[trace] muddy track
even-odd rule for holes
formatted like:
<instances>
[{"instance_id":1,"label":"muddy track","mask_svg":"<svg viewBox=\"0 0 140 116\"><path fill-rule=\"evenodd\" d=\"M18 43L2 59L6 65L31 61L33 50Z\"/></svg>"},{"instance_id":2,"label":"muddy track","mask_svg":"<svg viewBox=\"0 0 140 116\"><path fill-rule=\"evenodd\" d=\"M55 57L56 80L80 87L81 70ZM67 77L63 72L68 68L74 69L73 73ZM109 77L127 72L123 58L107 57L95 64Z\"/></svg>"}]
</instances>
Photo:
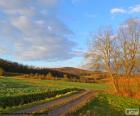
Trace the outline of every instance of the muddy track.
<instances>
[{"instance_id":1,"label":"muddy track","mask_svg":"<svg viewBox=\"0 0 140 116\"><path fill-rule=\"evenodd\" d=\"M38 113L39 116L63 116L68 113L72 111L78 107L80 106L78 105L85 103L90 99L93 97L94 93L93 91L89 90L84 90L80 91L69 96L66 96L49 102L41 104L41 105L34 106L31 108L26 109L18 111L12 114L20 116L25 116L29 115L32 116L32 113Z\"/></svg>"}]
</instances>

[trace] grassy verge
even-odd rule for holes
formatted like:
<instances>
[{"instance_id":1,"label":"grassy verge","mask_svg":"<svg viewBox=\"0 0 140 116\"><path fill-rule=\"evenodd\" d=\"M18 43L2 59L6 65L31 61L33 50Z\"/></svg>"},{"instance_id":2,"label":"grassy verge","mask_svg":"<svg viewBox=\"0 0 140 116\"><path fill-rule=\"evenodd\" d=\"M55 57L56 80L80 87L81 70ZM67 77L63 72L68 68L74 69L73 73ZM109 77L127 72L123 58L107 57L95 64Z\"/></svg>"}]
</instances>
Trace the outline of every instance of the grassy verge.
<instances>
[{"instance_id":1,"label":"grassy verge","mask_svg":"<svg viewBox=\"0 0 140 116\"><path fill-rule=\"evenodd\" d=\"M116 96L108 94L100 94L96 96L92 101L87 104L82 108L75 112L69 115L72 116L76 116L81 115L81 116L85 115L92 116L94 115L99 116L125 116L125 109L128 108L139 108L140 110L140 100L133 99L125 97Z\"/></svg>"}]
</instances>

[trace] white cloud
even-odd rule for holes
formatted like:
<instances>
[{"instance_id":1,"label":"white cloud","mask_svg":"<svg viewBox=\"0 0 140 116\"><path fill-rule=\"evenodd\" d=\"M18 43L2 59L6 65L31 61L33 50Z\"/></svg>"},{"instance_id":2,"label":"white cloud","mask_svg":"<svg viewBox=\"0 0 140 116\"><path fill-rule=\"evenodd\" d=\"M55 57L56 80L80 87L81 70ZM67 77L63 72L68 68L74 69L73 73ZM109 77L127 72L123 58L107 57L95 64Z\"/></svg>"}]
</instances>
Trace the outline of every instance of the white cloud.
<instances>
[{"instance_id":1,"label":"white cloud","mask_svg":"<svg viewBox=\"0 0 140 116\"><path fill-rule=\"evenodd\" d=\"M0 11L4 13L5 15L2 22L1 18L0 24L1 28L0 29L0 39L1 41L0 46L3 45L5 50L8 55L12 55L16 58L24 60L53 60L51 61L58 60L64 60L72 58L74 56L73 52L73 48L74 48L76 44L72 41L71 36L72 35L73 35L72 31L62 22L55 16L55 13L51 13L54 15L49 15L50 13L46 14L42 13L42 11L47 12L49 12L52 7L54 12L58 1L59 0L36 0L36 2L33 1L35 0L1 0L0 3ZM1 50L0 53L1 55Z\"/></svg>"},{"instance_id":2,"label":"white cloud","mask_svg":"<svg viewBox=\"0 0 140 116\"><path fill-rule=\"evenodd\" d=\"M130 7L130 12L135 13L140 13L140 4L133 7Z\"/></svg>"},{"instance_id":3,"label":"white cloud","mask_svg":"<svg viewBox=\"0 0 140 116\"><path fill-rule=\"evenodd\" d=\"M134 13L140 13L140 4L134 6L132 6L128 8L124 9L125 8L119 8L115 7L117 8L112 8L110 11L111 14L120 14L124 13L122 14L127 13L131 13L129 14Z\"/></svg>"},{"instance_id":4,"label":"white cloud","mask_svg":"<svg viewBox=\"0 0 140 116\"><path fill-rule=\"evenodd\" d=\"M118 14L122 13L126 13L126 10L122 8L113 8L113 10L112 8L110 12L113 14L117 14L120 13Z\"/></svg>"}]
</instances>

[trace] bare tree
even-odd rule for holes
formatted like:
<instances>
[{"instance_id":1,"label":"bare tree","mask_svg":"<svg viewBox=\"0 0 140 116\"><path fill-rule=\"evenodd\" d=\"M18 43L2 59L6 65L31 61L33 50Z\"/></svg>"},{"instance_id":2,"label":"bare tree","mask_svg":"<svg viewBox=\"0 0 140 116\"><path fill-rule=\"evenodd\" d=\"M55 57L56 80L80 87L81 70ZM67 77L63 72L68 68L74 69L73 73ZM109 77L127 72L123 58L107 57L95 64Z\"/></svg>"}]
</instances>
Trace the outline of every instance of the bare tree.
<instances>
[{"instance_id":1,"label":"bare tree","mask_svg":"<svg viewBox=\"0 0 140 116\"><path fill-rule=\"evenodd\" d=\"M100 70L108 72L110 78L111 78L114 90L117 92L116 86L114 80L115 75L119 76L120 74L125 75L128 77L132 75L136 74L136 72L140 72L140 29L140 20L135 18L134 18L127 20L127 21L120 25L119 29L116 34L113 34L111 29L110 28L106 28L106 29L96 34L96 36L94 36L93 40L91 43L90 48L87 54L87 58L88 58L92 67L97 67L97 69L102 69Z\"/></svg>"},{"instance_id":2,"label":"bare tree","mask_svg":"<svg viewBox=\"0 0 140 116\"><path fill-rule=\"evenodd\" d=\"M91 63L98 66L97 64L102 64L102 70L106 71L107 73L108 71L109 76L112 81L112 84L115 92L117 92L117 89L116 89L114 80L112 68L111 64L112 60L111 62L112 57L111 54L112 56L113 45L114 37L112 33L112 30L108 28L109 29L106 29L96 35L94 39L96 40L91 43L91 47L88 53L87 57L91 59L92 61Z\"/></svg>"},{"instance_id":3,"label":"bare tree","mask_svg":"<svg viewBox=\"0 0 140 116\"><path fill-rule=\"evenodd\" d=\"M118 34L118 38L120 43L120 47L121 53L123 64L123 69L125 73L126 76L128 77L133 74L135 73L136 68L137 60L140 56L138 55L140 54L139 51L140 48L139 47L140 43L139 45L140 35L140 20L139 20L135 18L128 20L120 26Z\"/></svg>"},{"instance_id":4,"label":"bare tree","mask_svg":"<svg viewBox=\"0 0 140 116\"><path fill-rule=\"evenodd\" d=\"M114 74L118 75L123 73L121 69L122 69L122 65L123 65L121 58L121 53L119 45L117 39L117 37L113 38L115 39L112 46L113 46L111 54L112 58L111 56L112 60L111 64L113 64L111 66L113 67L111 67Z\"/></svg>"}]
</instances>

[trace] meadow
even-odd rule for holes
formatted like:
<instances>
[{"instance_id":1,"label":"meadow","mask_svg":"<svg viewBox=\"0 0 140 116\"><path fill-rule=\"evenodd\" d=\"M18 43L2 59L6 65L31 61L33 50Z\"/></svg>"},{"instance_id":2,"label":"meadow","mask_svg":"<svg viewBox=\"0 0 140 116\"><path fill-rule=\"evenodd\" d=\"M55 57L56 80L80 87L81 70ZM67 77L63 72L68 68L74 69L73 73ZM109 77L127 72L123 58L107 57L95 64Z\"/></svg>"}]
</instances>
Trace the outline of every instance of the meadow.
<instances>
[{"instance_id":1,"label":"meadow","mask_svg":"<svg viewBox=\"0 0 140 116\"><path fill-rule=\"evenodd\" d=\"M72 82L68 82L57 80L47 80L31 79L27 79L12 77L2 77L4 78L0 78L0 112L1 112L7 108L11 108L17 106L21 106L30 103L42 100L44 100L47 98L49 98L54 97L58 95L62 95L69 92L78 90L82 89L86 89L101 90L107 89L107 86L103 84L92 84L84 83Z\"/></svg>"},{"instance_id":2,"label":"meadow","mask_svg":"<svg viewBox=\"0 0 140 116\"><path fill-rule=\"evenodd\" d=\"M30 84L34 86L43 87L47 87L49 89L57 89L72 88L87 89L100 90L104 90L108 89L108 85L101 83L103 84L94 83L74 82L67 81L61 80L43 80L39 79L25 78L27 79L23 78L13 78L15 79L23 82L26 83Z\"/></svg>"},{"instance_id":3,"label":"meadow","mask_svg":"<svg viewBox=\"0 0 140 116\"><path fill-rule=\"evenodd\" d=\"M18 109L22 109L36 105L39 103L43 103L48 98L55 98L55 97L60 95L64 95L69 92L75 91L83 89L91 90L95 91L94 90L98 91L98 92L94 98L90 101L87 102L89 103L84 104L80 107L74 110L74 112L69 114L71 116L75 116L79 115L84 116L82 115L87 115L91 116L96 114L98 116L111 116L109 115L116 116L124 116L125 110L127 108L140 108L140 100L126 97L124 97L121 95L114 95L110 93L107 93L107 92L110 88L107 84L99 83L88 83L74 82L70 82L62 80L46 80L27 78L7 77L2 77L4 78L0 78L0 112L11 111L17 111ZM101 92L105 92L106 90L106 94ZM122 80L118 80L121 81L122 83Z\"/></svg>"},{"instance_id":4,"label":"meadow","mask_svg":"<svg viewBox=\"0 0 140 116\"><path fill-rule=\"evenodd\" d=\"M47 91L49 89L47 88L43 88L36 86L32 85L28 83L23 82L23 81L10 78L0 78L0 86L1 84L0 89L0 96L2 97L7 96L22 95L34 93L43 91Z\"/></svg>"},{"instance_id":5,"label":"meadow","mask_svg":"<svg viewBox=\"0 0 140 116\"><path fill-rule=\"evenodd\" d=\"M25 95L34 93L38 93L45 92L51 90L60 90L68 88L72 88L87 89L100 90L104 90L108 88L108 86L104 84L88 83L71 82L69 82L58 80L47 80L31 79L27 79L11 77L3 77L5 78L0 78L0 95L1 97L5 97L19 95Z\"/></svg>"}]
</instances>

